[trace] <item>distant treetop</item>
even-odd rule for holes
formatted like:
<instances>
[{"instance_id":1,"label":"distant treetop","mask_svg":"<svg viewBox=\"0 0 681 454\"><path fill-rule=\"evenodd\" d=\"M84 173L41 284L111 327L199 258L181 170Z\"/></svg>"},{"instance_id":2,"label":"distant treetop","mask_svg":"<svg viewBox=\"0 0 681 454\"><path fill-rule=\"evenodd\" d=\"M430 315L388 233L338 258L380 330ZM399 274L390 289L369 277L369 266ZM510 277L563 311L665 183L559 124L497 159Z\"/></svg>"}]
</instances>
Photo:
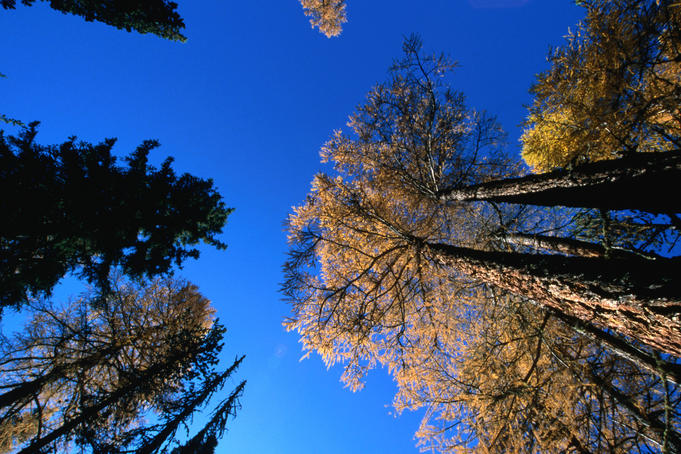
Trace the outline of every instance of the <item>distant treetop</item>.
<instances>
[{"instance_id":1,"label":"distant treetop","mask_svg":"<svg viewBox=\"0 0 681 454\"><path fill-rule=\"evenodd\" d=\"M182 42L186 41L186 37L180 33L185 26L183 20L177 12L177 3L165 0L108 0L104 1L90 0L49 0L50 7L61 12L81 16L87 21L98 21L128 31L134 30L140 33L150 33L165 39ZM0 0L0 5L5 9L14 9L16 5L16 0ZM21 3L30 7L36 0L21 0Z\"/></svg>"},{"instance_id":2,"label":"distant treetop","mask_svg":"<svg viewBox=\"0 0 681 454\"><path fill-rule=\"evenodd\" d=\"M347 22L346 9L346 4L345 0L299 0L304 10L305 15L310 17L310 23L313 28L318 28L320 32L330 38L340 35L342 31L342 24Z\"/></svg>"}]
</instances>

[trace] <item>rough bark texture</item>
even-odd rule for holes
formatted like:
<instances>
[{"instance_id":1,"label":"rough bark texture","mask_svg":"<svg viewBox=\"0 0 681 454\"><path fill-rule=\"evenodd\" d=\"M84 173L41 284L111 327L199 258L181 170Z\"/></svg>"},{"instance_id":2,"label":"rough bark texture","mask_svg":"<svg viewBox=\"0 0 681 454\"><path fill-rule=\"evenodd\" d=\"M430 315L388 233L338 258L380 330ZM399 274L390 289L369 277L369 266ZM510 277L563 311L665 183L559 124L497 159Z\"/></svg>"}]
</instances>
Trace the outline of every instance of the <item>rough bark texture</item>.
<instances>
[{"instance_id":1,"label":"rough bark texture","mask_svg":"<svg viewBox=\"0 0 681 454\"><path fill-rule=\"evenodd\" d=\"M652 260L662 257L655 254L647 252L636 252L619 248L612 247L607 249L602 245L574 239L551 236L516 233L511 233L503 236L503 239L510 243L520 246L525 246L537 250L551 251L560 254L585 257L607 257L613 259L625 259L646 258Z\"/></svg>"},{"instance_id":2,"label":"rough bark texture","mask_svg":"<svg viewBox=\"0 0 681 454\"><path fill-rule=\"evenodd\" d=\"M601 161L578 166L570 170L561 169L546 173L489 182L461 188L448 189L438 194L441 201L486 201L516 203L546 206L560 206L597 208L610 210L633 209L657 213L681 213L681 197L676 197L681 187L681 152L675 151L663 153L638 153L622 159Z\"/></svg>"},{"instance_id":3,"label":"rough bark texture","mask_svg":"<svg viewBox=\"0 0 681 454\"><path fill-rule=\"evenodd\" d=\"M443 265L450 266L473 278L534 300L538 303L604 329L608 329L634 339L659 351L681 357L681 283L678 277L681 273L681 259L642 260L618 260L594 258L523 254L492 251L482 251L443 244L430 244L426 246Z\"/></svg>"},{"instance_id":4,"label":"rough bark texture","mask_svg":"<svg viewBox=\"0 0 681 454\"><path fill-rule=\"evenodd\" d=\"M568 255L587 257L603 257L605 254L605 248L601 245L581 241L567 238L563 238L540 235L533 235L527 234L513 233L504 235L504 239L510 243L521 246L525 246L537 250L545 250Z\"/></svg>"}]
</instances>

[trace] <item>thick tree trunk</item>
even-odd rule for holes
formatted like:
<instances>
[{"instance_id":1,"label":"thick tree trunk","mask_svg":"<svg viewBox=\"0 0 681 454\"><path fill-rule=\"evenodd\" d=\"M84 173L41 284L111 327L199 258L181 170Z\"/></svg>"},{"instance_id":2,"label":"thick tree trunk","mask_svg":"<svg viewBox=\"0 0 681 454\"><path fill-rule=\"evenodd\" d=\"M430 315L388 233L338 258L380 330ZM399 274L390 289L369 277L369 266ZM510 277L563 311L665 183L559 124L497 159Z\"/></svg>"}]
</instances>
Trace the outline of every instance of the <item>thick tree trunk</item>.
<instances>
[{"instance_id":1,"label":"thick tree trunk","mask_svg":"<svg viewBox=\"0 0 681 454\"><path fill-rule=\"evenodd\" d=\"M605 248L601 245L572 239L540 235L536 235L517 233L510 233L502 236L504 240L515 245L528 247L537 250L553 251L561 254L585 257L605 257Z\"/></svg>"},{"instance_id":2,"label":"thick tree trunk","mask_svg":"<svg viewBox=\"0 0 681 454\"><path fill-rule=\"evenodd\" d=\"M659 351L681 357L681 279L681 259L638 260L609 260L597 258L552 256L477 250L442 244L425 244L436 260L478 280L533 300L540 304L601 328L610 330L634 339Z\"/></svg>"},{"instance_id":3,"label":"thick tree trunk","mask_svg":"<svg viewBox=\"0 0 681 454\"><path fill-rule=\"evenodd\" d=\"M445 201L485 201L527 204L545 206L561 206L595 208L610 210L635 209L656 213L681 213L681 197L676 197L681 187L681 152L675 151L663 153L639 153L621 159L602 161L578 166L570 170L557 170L547 173L494 181L461 188L448 189L440 192L439 199Z\"/></svg>"}]
</instances>

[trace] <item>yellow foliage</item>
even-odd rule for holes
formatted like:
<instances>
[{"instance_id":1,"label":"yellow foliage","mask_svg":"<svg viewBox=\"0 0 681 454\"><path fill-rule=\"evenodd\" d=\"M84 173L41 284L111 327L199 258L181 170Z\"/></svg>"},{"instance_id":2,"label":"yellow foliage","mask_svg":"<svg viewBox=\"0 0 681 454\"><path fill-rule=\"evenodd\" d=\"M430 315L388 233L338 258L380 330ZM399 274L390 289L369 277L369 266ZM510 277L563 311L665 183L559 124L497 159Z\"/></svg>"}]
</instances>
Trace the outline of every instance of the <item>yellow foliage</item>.
<instances>
[{"instance_id":1,"label":"yellow foliage","mask_svg":"<svg viewBox=\"0 0 681 454\"><path fill-rule=\"evenodd\" d=\"M535 97L522 138L524 159L536 172L604 159L611 159L634 152L666 151L679 148L681 141L681 112L679 108L681 97L680 60L681 44L680 9L668 1L616 0L591 0L582 2L587 11L586 18L567 36L566 43L550 55L551 69L540 75L534 88Z\"/></svg>"},{"instance_id":2,"label":"yellow foliage","mask_svg":"<svg viewBox=\"0 0 681 454\"><path fill-rule=\"evenodd\" d=\"M347 22L346 11L346 5L345 0L299 0L304 10L305 15L310 17L310 23L313 28L319 28L320 31L329 38L340 35L343 23Z\"/></svg>"},{"instance_id":3,"label":"yellow foliage","mask_svg":"<svg viewBox=\"0 0 681 454\"><path fill-rule=\"evenodd\" d=\"M0 415L0 452L5 452L30 440L40 433L42 437L78 416L81 407L93 396L112 396L126 384L132 371L141 372L157 366L164 358L177 356L182 349L189 349L207 335L214 323L210 302L200 294L195 286L178 280L158 279L141 286L113 278L112 293L96 304L87 299L73 302L60 309L44 302L32 303L32 318L15 338L0 345L2 383L6 390L16 389L29 380L43 380L30 399L7 406ZM175 368L162 377L154 377L155 383L111 405L89 424L92 429L103 428L100 438L116 445L116 437L140 424L139 416L152 407L161 405L174 394L184 390L184 378L193 371ZM74 434L67 434L59 440L58 452L70 452ZM177 339L182 339L183 344L177 345Z\"/></svg>"}]
</instances>

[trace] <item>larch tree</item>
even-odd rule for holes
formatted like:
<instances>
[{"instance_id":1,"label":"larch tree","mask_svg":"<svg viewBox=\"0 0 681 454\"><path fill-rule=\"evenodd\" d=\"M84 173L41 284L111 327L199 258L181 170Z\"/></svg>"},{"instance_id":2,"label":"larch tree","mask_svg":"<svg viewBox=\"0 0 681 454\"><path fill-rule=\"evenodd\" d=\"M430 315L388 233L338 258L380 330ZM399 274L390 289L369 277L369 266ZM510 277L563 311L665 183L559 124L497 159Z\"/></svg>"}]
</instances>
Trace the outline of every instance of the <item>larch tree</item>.
<instances>
[{"instance_id":1,"label":"larch tree","mask_svg":"<svg viewBox=\"0 0 681 454\"><path fill-rule=\"evenodd\" d=\"M586 17L567 38L567 42L550 54L551 68L539 76L534 89L535 97L523 136L523 157L536 171L549 172L510 181L500 181L486 187L453 188L446 197L459 200L495 200L516 203L592 207L591 214L581 218L581 234L587 233L605 245L626 238L627 247L643 251L657 248L666 255L673 254L681 232L680 208L675 198L662 196L678 192L681 121L679 110L681 38L681 9L676 1L623 0L611 1L590 0L578 2L586 8Z\"/></svg>"},{"instance_id":2,"label":"larch tree","mask_svg":"<svg viewBox=\"0 0 681 454\"><path fill-rule=\"evenodd\" d=\"M202 241L218 248L226 247L217 238L230 211L225 205L210 179L203 179L187 174L177 175L172 167L172 160L168 157L158 169L148 163L148 153L159 144L154 141L146 141L124 160L127 165L119 165L112 153L115 140L110 139L98 144L78 142L74 137L61 145L45 146L35 143L36 127L35 123L16 136L0 135L0 210L3 214L0 224L0 308L8 306L18 307L31 296L48 295L65 273L74 272L105 293L108 289L110 272L115 266L132 278L151 277L165 273L189 257L198 257L198 250L192 246Z\"/></svg>"},{"instance_id":3,"label":"larch tree","mask_svg":"<svg viewBox=\"0 0 681 454\"><path fill-rule=\"evenodd\" d=\"M656 352L681 353L677 321L667 312L678 304L678 263L656 260L619 248L627 267L611 267L610 251L599 254L574 253L598 247L571 237L571 253L544 238L544 254L532 253L534 245L518 240L529 236L574 231L572 212L492 203L444 201L439 197L444 189L477 185L519 175L519 165L502 153L504 135L492 117L465 109L462 95L445 88L443 76L453 65L445 56L422 57L419 40L412 38L404 42L405 57L393 65L390 82L376 86L348 123L354 134L336 132L322 150L322 159L335 165L333 175L317 174L306 202L289 218L290 252L283 289L293 308L285 327L299 332L305 353L318 352L327 365L344 363L343 381L354 389L361 388L364 372L378 365L386 366L398 382L397 408L428 408L420 434L423 443L445 451L464 450L476 439L481 452L593 452L608 446L621 452L643 446L678 450L678 415L669 409L669 402L677 402L679 370L676 360ZM507 295L504 317L494 317L495 293ZM560 352L577 341L585 350ZM489 349L497 343L504 354L498 357ZM613 368L600 370L604 354ZM599 391L598 398L583 394L586 389ZM563 396L552 392L567 387L571 392Z\"/></svg>"},{"instance_id":4,"label":"larch tree","mask_svg":"<svg viewBox=\"0 0 681 454\"><path fill-rule=\"evenodd\" d=\"M206 404L238 367L240 358L224 372L216 371L224 329L213 317L214 310L193 285L177 280L157 280L141 285L114 279L115 290L102 300L91 295L58 309L41 300L31 306L32 317L23 331L2 342L0 391L0 447L4 450L18 449L22 453L37 453L49 448L64 452L74 446L93 452L119 452L156 453L173 446L180 424L187 424L194 413ZM245 383L241 383L218 407L212 419L201 432L209 435L197 438L197 445L212 445L224 430L226 418L234 413ZM144 419L156 415L156 422L149 424Z\"/></svg>"},{"instance_id":5,"label":"larch tree","mask_svg":"<svg viewBox=\"0 0 681 454\"><path fill-rule=\"evenodd\" d=\"M479 119L471 127L461 107L461 98L446 90L439 101L432 75L446 69L446 62L440 58L431 61L434 66L423 71L423 80L415 79L411 70L419 67L420 60L398 63L394 69L398 71L390 87L378 86L350 122L358 138L354 140L337 133L322 152L325 159L333 159L337 170L350 178L318 176L313 186L313 195L294 220L305 219L306 223L294 228L294 233L314 230L318 225L335 235L337 228L328 228L316 221L342 213L344 217L357 216L372 225L359 232L365 236L375 228L380 237L385 236L389 251L379 250L368 263L377 258L386 259L409 250L416 251L417 261L428 259L508 291L537 300L558 311L638 340L663 352L681 356L680 321L674 316L681 292L676 277L681 265L677 260L661 258L652 262L632 255L615 263L606 258L572 257L481 249L480 239L470 240L490 229L474 223L489 223L478 215L482 208L466 203L443 207L438 198L441 188L464 186L496 179L500 172L512 172L514 167L507 162L481 152L490 131L489 122ZM407 46L412 59L418 58L411 41ZM468 235L465 242L460 235ZM336 253L334 261L342 257ZM328 280L332 275L325 271Z\"/></svg>"},{"instance_id":6,"label":"larch tree","mask_svg":"<svg viewBox=\"0 0 681 454\"><path fill-rule=\"evenodd\" d=\"M567 42L549 55L550 69L539 76L533 90L535 97L522 139L524 160L532 167L540 171L592 161L625 156L635 152L651 152L679 150L681 133L680 89L681 85L681 8L674 0L586 0L578 2L586 8L586 17L567 38Z\"/></svg>"},{"instance_id":7,"label":"larch tree","mask_svg":"<svg viewBox=\"0 0 681 454\"><path fill-rule=\"evenodd\" d=\"M98 21L117 28L129 31L134 30L140 33L150 33L165 39L184 42L187 38L181 33L185 25L177 10L177 3L166 0L116 0L108 1L88 0L84 1L68 0L50 0L49 4L52 8L65 14L72 14L82 17L87 21ZM0 5L5 9L16 9L16 0L0 0ZM35 3L35 0L21 0L22 5L29 6Z\"/></svg>"},{"instance_id":8,"label":"larch tree","mask_svg":"<svg viewBox=\"0 0 681 454\"><path fill-rule=\"evenodd\" d=\"M679 143L681 119L678 108L681 85L679 61L681 54L681 10L677 2L662 0L589 0L579 2L586 10L586 17L568 37L566 43L549 54L550 70L540 74L533 90L535 97L522 139L524 160L540 174L471 186L446 188L440 194L443 200L473 200L593 208L599 210L638 210L665 215L668 219L651 221L647 228L637 224L627 232L620 221L617 234L633 237L645 231L638 244L645 245L651 232L654 237L678 235L681 230L680 208L675 198L659 196L677 192L681 169ZM608 216L623 219L631 214L609 213Z\"/></svg>"},{"instance_id":9,"label":"larch tree","mask_svg":"<svg viewBox=\"0 0 681 454\"><path fill-rule=\"evenodd\" d=\"M446 90L441 94L441 72L453 65L443 55L424 59L419 55L420 43L412 38L405 43L405 59L396 63L391 83L373 88L366 103L351 119L350 124L357 136L356 140L338 131L322 149L323 159L332 161L338 173L335 177L323 174L316 176L307 203L297 208L290 220L291 256L286 265L285 293L291 298L294 314L287 326L300 332L307 350L320 350L331 363L343 352L332 344L360 347L362 338L370 336L376 324L386 343L401 342L404 318L414 315L402 305L418 304L429 283L420 278L422 265L419 238L433 241L448 241L455 235L459 242L471 245L482 239L475 237L491 216L468 204L460 204L460 210L444 210L431 198L419 196L423 191L433 193L451 181L474 182L503 175L509 170L508 161L498 148L506 137L492 118L465 109L462 94ZM348 347L344 360L361 359ZM321 268L319 275L307 266L318 262ZM438 283L438 273L428 273L431 282Z\"/></svg>"}]
</instances>

